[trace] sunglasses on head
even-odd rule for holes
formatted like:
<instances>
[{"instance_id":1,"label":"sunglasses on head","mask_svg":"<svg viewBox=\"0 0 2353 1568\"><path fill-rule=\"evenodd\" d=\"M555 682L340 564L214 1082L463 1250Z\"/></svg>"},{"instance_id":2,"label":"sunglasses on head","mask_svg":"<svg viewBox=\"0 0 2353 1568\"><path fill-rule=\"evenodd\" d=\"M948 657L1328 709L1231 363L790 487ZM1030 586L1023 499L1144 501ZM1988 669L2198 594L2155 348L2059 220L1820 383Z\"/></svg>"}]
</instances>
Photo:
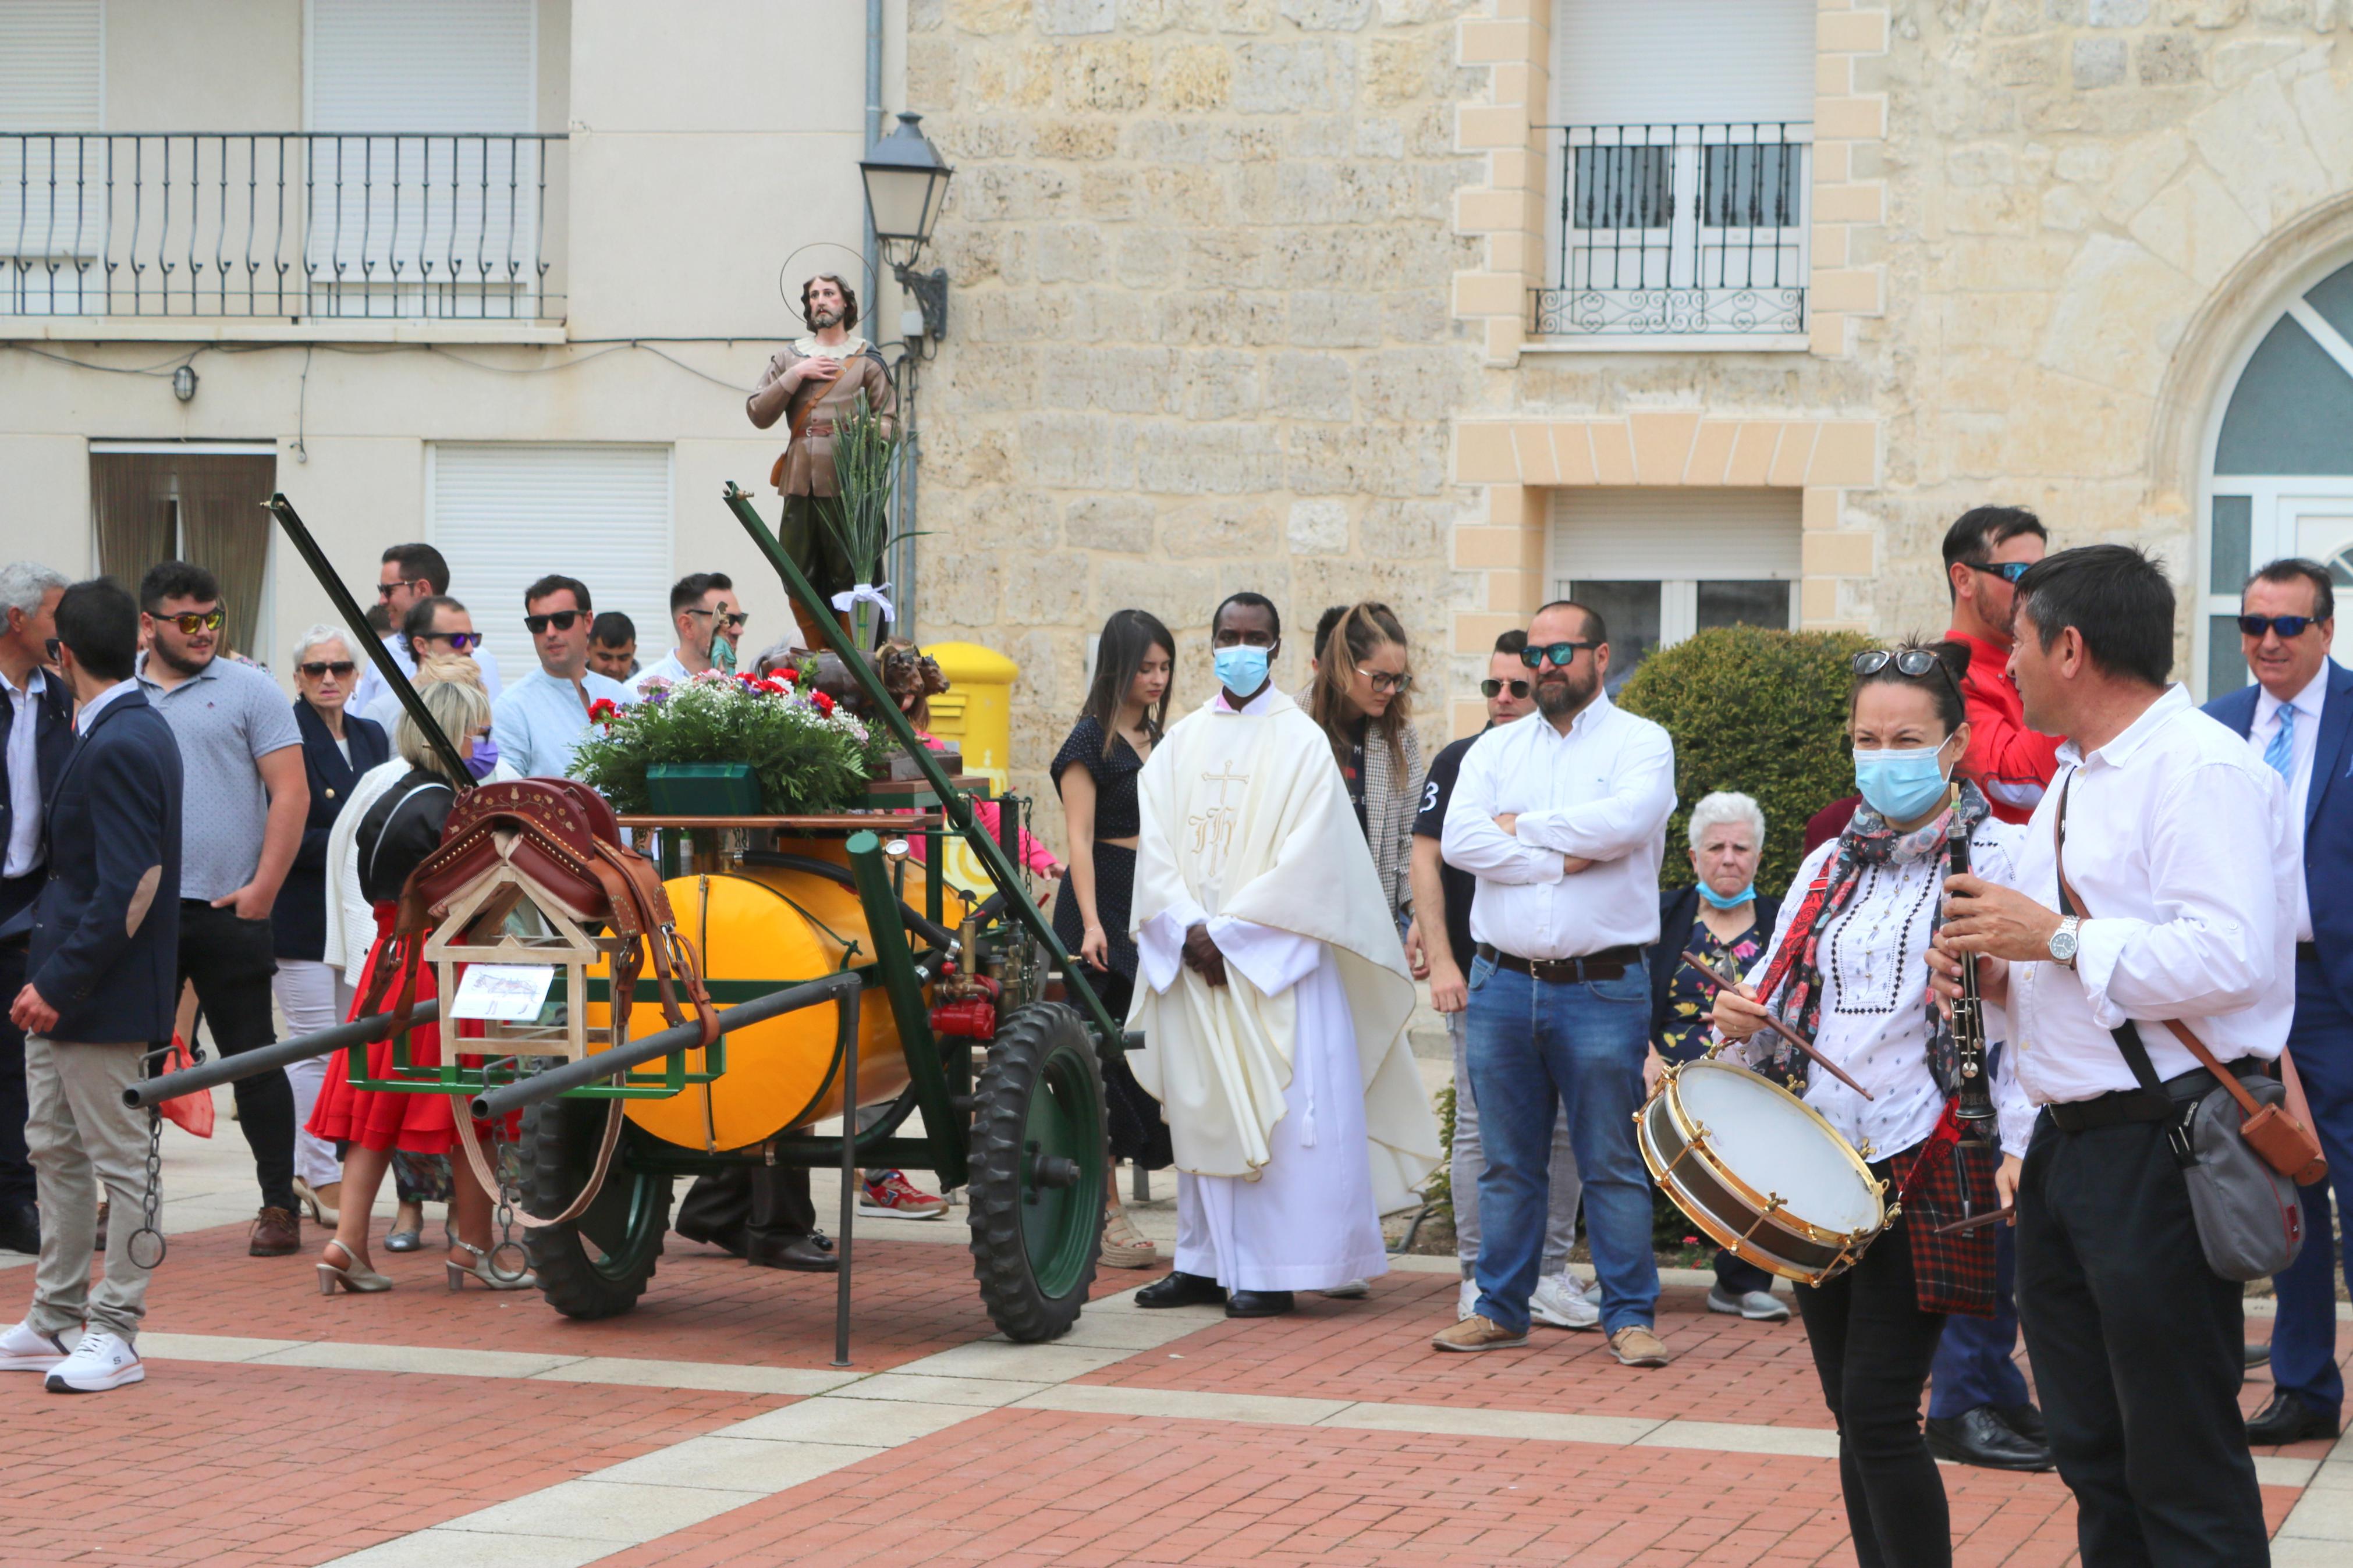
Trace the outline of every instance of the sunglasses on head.
<instances>
[{"instance_id":1,"label":"sunglasses on head","mask_svg":"<svg viewBox=\"0 0 2353 1568\"><path fill-rule=\"evenodd\" d=\"M1518 679L1505 681L1494 679L1482 680L1480 687L1482 696L1491 700L1495 698L1507 689L1514 699L1525 699L1529 695L1530 688L1528 681Z\"/></svg>"},{"instance_id":2,"label":"sunglasses on head","mask_svg":"<svg viewBox=\"0 0 2353 1568\"><path fill-rule=\"evenodd\" d=\"M2317 617L2299 616L2275 616L2242 615L2236 619L2244 637L2260 639L2267 630L2275 630L2284 640L2300 636L2308 626L2317 624Z\"/></svg>"},{"instance_id":3,"label":"sunglasses on head","mask_svg":"<svg viewBox=\"0 0 2353 1568\"><path fill-rule=\"evenodd\" d=\"M1964 563L1978 572L2000 577L2014 586L2034 563L2022 562L1989 563L1968 562Z\"/></svg>"},{"instance_id":4,"label":"sunglasses on head","mask_svg":"<svg viewBox=\"0 0 2353 1568\"><path fill-rule=\"evenodd\" d=\"M481 635L471 632L430 632L417 634L416 641L446 641L455 652L462 654L469 652L482 641Z\"/></svg>"},{"instance_id":5,"label":"sunglasses on head","mask_svg":"<svg viewBox=\"0 0 2353 1568\"><path fill-rule=\"evenodd\" d=\"M1542 645L1531 644L1523 649L1520 656L1522 662L1529 668L1539 668L1547 658L1556 667L1565 668L1572 662L1579 652L1596 649L1604 645L1599 642L1570 642L1566 641Z\"/></svg>"},{"instance_id":6,"label":"sunglasses on head","mask_svg":"<svg viewBox=\"0 0 2353 1568\"><path fill-rule=\"evenodd\" d=\"M1926 678L1932 670L1941 671L1958 694L1959 689L1949 669L1931 649L1911 648L1902 650L1871 649L1856 654L1851 664L1855 677L1867 678L1878 674L1892 663L1901 676L1915 679Z\"/></svg>"},{"instance_id":7,"label":"sunglasses on head","mask_svg":"<svg viewBox=\"0 0 2353 1568\"><path fill-rule=\"evenodd\" d=\"M216 631L223 626L225 618L224 612L216 608L211 611L201 613L191 612L175 616L160 616L155 617L160 623L174 625L185 636L194 636L201 630Z\"/></svg>"},{"instance_id":8,"label":"sunglasses on head","mask_svg":"<svg viewBox=\"0 0 2353 1568\"><path fill-rule=\"evenodd\" d=\"M409 580L404 579L389 584L379 584L378 588L379 600L389 600L396 591L402 588L412 588L430 585L424 580Z\"/></svg>"},{"instance_id":9,"label":"sunglasses on head","mask_svg":"<svg viewBox=\"0 0 2353 1568\"><path fill-rule=\"evenodd\" d=\"M552 625L557 631L569 631L586 612L568 610L562 612L525 616L523 624L533 636L541 635Z\"/></svg>"},{"instance_id":10,"label":"sunglasses on head","mask_svg":"<svg viewBox=\"0 0 2353 1568\"><path fill-rule=\"evenodd\" d=\"M302 675L315 679L331 674L339 679L350 678L356 669L356 662L350 660L335 661L311 661L302 663L297 667Z\"/></svg>"}]
</instances>

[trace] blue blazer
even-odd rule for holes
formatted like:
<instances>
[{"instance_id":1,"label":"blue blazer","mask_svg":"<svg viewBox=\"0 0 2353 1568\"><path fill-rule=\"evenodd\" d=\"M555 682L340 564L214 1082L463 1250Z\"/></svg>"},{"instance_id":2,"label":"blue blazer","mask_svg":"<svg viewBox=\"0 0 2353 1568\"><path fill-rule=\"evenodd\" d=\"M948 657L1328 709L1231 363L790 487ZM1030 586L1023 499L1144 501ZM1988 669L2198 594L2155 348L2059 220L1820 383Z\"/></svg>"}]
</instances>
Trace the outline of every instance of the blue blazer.
<instances>
[{"instance_id":1,"label":"blue blazer","mask_svg":"<svg viewBox=\"0 0 2353 1568\"><path fill-rule=\"evenodd\" d=\"M2339 1003L2353 1009L2353 673L2331 658L2325 668L2327 680L2307 795L2303 803L2306 888L2319 960ZM2250 733L2261 691L2260 686L2251 684L2206 704L2203 710L2243 737Z\"/></svg>"},{"instance_id":2,"label":"blue blazer","mask_svg":"<svg viewBox=\"0 0 2353 1568\"><path fill-rule=\"evenodd\" d=\"M352 755L348 763L324 723L309 703L297 698L293 705L310 788L310 805L302 839L271 910L274 955L279 958L317 960L323 955L327 847L331 832L359 775L390 759L390 743L382 726L346 710L344 723Z\"/></svg>"},{"instance_id":3,"label":"blue blazer","mask_svg":"<svg viewBox=\"0 0 2353 1568\"><path fill-rule=\"evenodd\" d=\"M169 725L136 687L111 701L79 736L65 767L47 819L47 880L35 904L27 978L59 1017L49 1037L69 1043L165 1045L171 1039L177 997L183 778L180 752Z\"/></svg>"},{"instance_id":4,"label":"blue blazer","mask_svg":"<svg viewBox=\"0 0 2353 1568\"><path fill-rule=\"evenodd\" d=\"M42 691L36 696L36 752L42 815L46 813L74 743L71 699L59 677L46 673ZM23 937L29 933L32 905L46 879L37 866L32 872L14 879L0 878L0 942ZM13 806L14 783L9 776L5 739L15 722L15 691L0 681L0 858L15 828Z\"/></svg>"}]
</instances>

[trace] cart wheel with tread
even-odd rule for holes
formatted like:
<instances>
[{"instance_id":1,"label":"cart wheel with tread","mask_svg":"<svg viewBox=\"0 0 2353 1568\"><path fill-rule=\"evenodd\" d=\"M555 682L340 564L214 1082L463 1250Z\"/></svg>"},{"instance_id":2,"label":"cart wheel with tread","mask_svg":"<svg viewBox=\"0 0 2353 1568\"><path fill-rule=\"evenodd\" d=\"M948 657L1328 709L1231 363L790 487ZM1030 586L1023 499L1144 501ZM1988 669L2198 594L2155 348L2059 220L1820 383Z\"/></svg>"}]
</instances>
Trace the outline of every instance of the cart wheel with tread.
<instances>
[{"instance_id":1,"label":"cart wheel with tread","mask_svg":"<svg viewBox=\"0 0 2353 1568\"><path fill-rule=\"evenodd\" d=\"M644 1135L626 1123L603 1187L586 1211L570 1223L531 1228L524 1241L542 1294L551 1306L568 1317L592 1320L615 1316L633 1309L655 1272L670 1217L673 1177L637 1169L629 1157L632 1144ZM607 1113L605 1100L566 1098L529 1106L522 1132L530 1181L526 1207L538 1215L559 1214L590 1177Z\"/></svg>"},{"instance_id":2,"label":"cart wheel with tread","mask_svg":"<svg viewBox=\"0 0 2353 1568\"><path fill-rule=\"evenodd\" d=\"M969 1178L970 1248L984 1303L997 1326L1016 1342L1037 1342L1059 1338L1076 1322L1096 1273L1107 1175L1106 1121L1096 1046L1079 1012L1060 1003L1036 1003L1010 1011L999 1024L976 1088Z\"/></svg>"}]
</instances>

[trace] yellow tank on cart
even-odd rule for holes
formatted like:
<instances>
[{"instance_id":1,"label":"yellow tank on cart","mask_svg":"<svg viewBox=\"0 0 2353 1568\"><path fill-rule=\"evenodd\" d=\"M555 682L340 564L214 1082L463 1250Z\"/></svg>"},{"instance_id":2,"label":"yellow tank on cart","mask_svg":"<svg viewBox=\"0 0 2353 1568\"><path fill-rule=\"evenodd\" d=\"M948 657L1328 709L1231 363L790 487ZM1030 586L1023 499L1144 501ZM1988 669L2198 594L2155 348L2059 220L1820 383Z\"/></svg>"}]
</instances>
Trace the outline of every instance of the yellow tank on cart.
<instances>
[{"instance_id":1,"label":"yellow tank on cart","mask_svg":"<svg viewBox=\"0 0 2353 1568\"><path fill-rule=\"evenodd\" d=\"M766 990L871 963L874 950L862 904L850 888L818 871L754 861L718 873L674 878L665 884L679 929L695 943L708 981L754 981ZM707 1151L740 1149L841 1115L843 1095L834 1069L839 1010L831 1004L799 1010L729 1034L724 1044L724 1073L709 1084L691 1085L674 1097L625 1100L628 1120L670 1144ZM882 993L871 990L860 998L857 1106L892 1102L909 1083L896 1024ZM666 1026L650 979L639 983L629 1024L633 1038ZM785 839L781 852L848 868L841 839ZM919 911L924 908L923 868L912 858L902 864L902 900ZM945 887L942 924L954 930L965 917L966 896ZM591 1026L609 1024L609 1007L591 1004ZM703 1071L703 1051L687 1052L687 1071Z\"/></svg>"}]
</instances>

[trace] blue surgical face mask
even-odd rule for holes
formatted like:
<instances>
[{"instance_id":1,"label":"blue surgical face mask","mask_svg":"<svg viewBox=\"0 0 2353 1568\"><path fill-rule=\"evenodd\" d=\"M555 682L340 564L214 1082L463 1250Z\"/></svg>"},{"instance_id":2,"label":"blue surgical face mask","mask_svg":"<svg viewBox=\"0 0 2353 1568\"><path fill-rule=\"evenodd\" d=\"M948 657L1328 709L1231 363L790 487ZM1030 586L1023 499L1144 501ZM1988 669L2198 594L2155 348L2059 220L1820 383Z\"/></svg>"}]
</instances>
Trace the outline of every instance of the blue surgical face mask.
<instances>
[{"instance_id":1,"label":"blue surgical face mask","mask_svg":"<svg viewBox=\"0 0 2353 1568\"><path fill-rule=\"evenodd\" d=\"M1253 695L1266 683L1269 670L1269 649L1261 647L1239 645L1214 648L1213 658L1216 677L1226 690L1240 695Z\"/></svg>"},{"instance_id":2,"label":"blue surgical face mask","mask_svg":"<svg viewBox=\"0 0 2353 1568\"><path fill-rule=\"evenodd\" d=\"M499 763L499 753L494 740L486 734L475 740L471 754L466 759L469 773L478 782L487 777Z\"/></svg>"},{"instance_id":3,"label":"blue surgical face mask","mask_svg":"<svg viewBox=\"0 0 2353 1568\"><path fill-rule=\"evenodd\" d=\"M1947 782L1938 746L1899 749L1873 750L1856 749L1853 753L1857 787L1866 804L1889 822L1907 822L1924 816L1945 792Z\"/></svg>"},{"instance_id":4,"label":"blue surgical face mask","mask_svg":"<svg viewBox=\"0 0 2353 1568\"><path fill-rule=\"evenodd\" d=\"M1714 908L1728 910L1753 900L1757 895L1753 880L1745 889L1735 895L1728 897L1719 893L1703 880L1698 886L1698 891Z\"/></svg>"}]
</instances>

